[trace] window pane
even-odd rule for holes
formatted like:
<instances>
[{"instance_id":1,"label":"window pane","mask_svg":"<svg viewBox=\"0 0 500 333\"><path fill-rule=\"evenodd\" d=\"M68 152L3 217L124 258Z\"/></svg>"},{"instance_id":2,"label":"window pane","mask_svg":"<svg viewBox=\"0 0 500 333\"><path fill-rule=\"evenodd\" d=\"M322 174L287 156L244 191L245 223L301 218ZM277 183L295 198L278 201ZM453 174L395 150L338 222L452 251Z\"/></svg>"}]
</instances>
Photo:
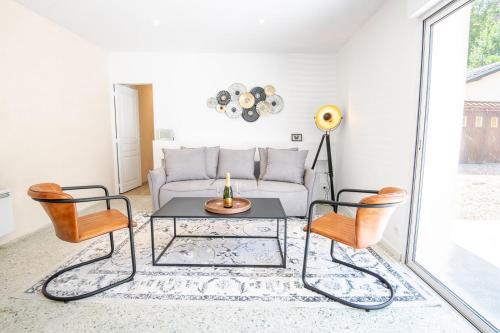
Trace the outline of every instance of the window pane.
<instances>
[{"instance_id":1,"label":"window pane","mask_svg":"<svg viewBox=\"0 0 500 333\"><path fill-rule=\"evenodd\" d=\"M463 6L430 25L428 77L427 81L426 108L425 149L423 153L418 214L418 230L413 260L436 280L451 291L485 320L496 327L500 327L500 133L498 125L500 114L500 25L498 0L477 0Z\"/></svg>"}]
</instances>

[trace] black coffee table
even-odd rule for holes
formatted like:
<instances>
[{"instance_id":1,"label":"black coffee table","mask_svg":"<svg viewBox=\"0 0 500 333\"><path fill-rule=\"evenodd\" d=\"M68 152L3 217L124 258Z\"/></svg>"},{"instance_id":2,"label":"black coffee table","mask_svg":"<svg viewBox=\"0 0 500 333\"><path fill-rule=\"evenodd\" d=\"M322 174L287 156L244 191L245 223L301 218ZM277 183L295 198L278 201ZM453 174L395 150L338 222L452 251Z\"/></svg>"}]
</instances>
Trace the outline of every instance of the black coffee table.
<instances>
[{"instance_id":1,"label":"black coffee table","mask_svg":"<svg viewBox=\"0 0 500 333\"><path fill-rule=\"evenodd\" d=\"M243 213L228 215L223 215L207 212L204 208L204 202L211 198L204 198L196 197L192 198L186 197L175 197L151 215L150 220L151 234L152 260L153 266L197 266L201 267L205 266L218 267L255 267L286 268L287 234L287 218L279 198L248 198L252 203L251 209ZM274 265L264 264L260 265L232 264L219 264L205 263L201 264L197 263L193 264L187 263L159 263L160 260L174 240L179 237L190 238L243 238L266 239L276 239L281 258L281 264ZM276 220L276 236L252 236L244 235L238 236L232 235L228 236L216 235L178 235L176 221L177 218L188 219L271 219ZM173 237L168 243L156 259L155 255L154 219L173 219ZM280 240L279 229L281 219L284 223L283 249L282 251ZM190 223L198 223L195 220Z\"/></svg>"}]
</instances>

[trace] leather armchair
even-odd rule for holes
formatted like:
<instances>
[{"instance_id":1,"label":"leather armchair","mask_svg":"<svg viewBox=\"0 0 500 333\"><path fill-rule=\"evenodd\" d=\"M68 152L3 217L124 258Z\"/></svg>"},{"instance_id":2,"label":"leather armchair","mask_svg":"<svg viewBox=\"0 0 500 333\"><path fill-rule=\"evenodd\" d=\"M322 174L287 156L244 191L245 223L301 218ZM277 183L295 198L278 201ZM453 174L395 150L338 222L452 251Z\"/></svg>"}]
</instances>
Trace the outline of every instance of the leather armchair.
<instances>
[{"instance_id":1,"label":"leather armchair","mask_svg":"<svg viewBox=\"0 0 500 333\"><path fill-rule=\"evenodd\" d=\"M107 255L64 268L51 276L43 283L42 292L45 297L58 301L71 301L89 297L129 281L133 280L136 270L135 252L133 234L133 225L130 201L127 197L120 195L109 196L109 191L102 185L62 187L53 183L43 183L30 186L27 194L34 200L40 202L42 206L52 221L57 237L64 241L76 243L103 235L109 234L111 250ZM126 278L99 289L75 296L66 297L53 295L47 291L48 284L54 279L64 273L79 267L112 257L114 249L113 231L128 228L129 232L131 250L132 270L131 274ZM83 202L95 202L97 201L106 201L107 210L82 216L78 216L76 204ZM82 198L75 198L63 191L86 189L94 189L99 188L104 190L105 196ZM127 208L127 216L115 209L111 209L110 200L124 200Z\"/></svg>"},{"instance_id":2,"label":"leather armchair","mask_svg":"<svg viewBox=\"0 0 500 333\"><path fill-rule=\"evenodd\" d=\"M303 228L306 233L305 251L304 256L302 277L305 288L321 294L340 303L356 308L368 310L381 309L392 303L394 296L393 288L387 280L375 272L336 259L334 255L334 246L336 241L357 249L362 249L374 245L380 241L389 219L397 206L401 204L406 200L407 194L404 190L394 187L385 187L378 191L374 190L345 189L338 192L337 201L319 200L312 202L309 208L308 224ZM346 301L312 285L307 280L307 264L310 236L311 232L331 239L330 254L333 262L346 266L373 276L382 282L390 290L390 297L384 302L373 305L364 305ZM339 201L341 194L346 192L363 193L373 194L362 199L359 203L343 202ZM319 204L325 204L333 207L335 211L313 220L314 207ZM353 207L358 209L355 218L337 214L338 206Z\"/></svg>"}]
</instances>

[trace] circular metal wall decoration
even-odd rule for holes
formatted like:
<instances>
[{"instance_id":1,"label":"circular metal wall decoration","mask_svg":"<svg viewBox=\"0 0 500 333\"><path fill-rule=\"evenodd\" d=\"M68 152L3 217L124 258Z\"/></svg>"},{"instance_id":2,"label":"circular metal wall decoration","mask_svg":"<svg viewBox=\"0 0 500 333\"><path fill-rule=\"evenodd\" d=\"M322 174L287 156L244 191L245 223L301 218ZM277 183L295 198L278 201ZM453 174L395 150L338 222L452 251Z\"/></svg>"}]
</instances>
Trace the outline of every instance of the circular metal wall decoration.
<instances>
[{"instance_id":1,"label":"circular metal wall decoration","mask_svg":"<svg viewBox=\"0 0 500 333\"><path fill-rule=\"evenodd\" d=\"M254 122L262 116L267 116L271 114L276 114L282 111L284 107L284 103L282 97L276 94L274 85L256 86L248 91L244 84L235 82L231 84L227 90L218 91L215 97L211 97L207 99L207 106L214 109L219 113L225 113L229 118L234 119L241 117L248 122Z\"/></svg>"},{"instance_id":2,"label":"circular metal wall decoration","mask_svg":"<svg viewBox=\"0 0 500 333\"><path fill-rule=\"evenodd\" d=\"M226 111L226 107L227 106L223 105L218 104L216 108L217 112L222 113L224 113Z\"/></svg>"},{"instance_id":3,"label":"circular metal wall decoration","mask_svg":"<svg viewBox=\"0 0 500 333\"><path fill-rule=\"evenodd\" d=\"M210 97L209 99L208 97L207 103L207 107L210 108L216 108L218 103L216 98L214 97Z\"/></svg>"},{"instance_id":4,"label":"circular metal wall decoration","mask_svg":"<svg viewBox=\"0 0 500 333\"><path fill-rule=\"evenodd\" d=\"M217 99L218 104L222 105L226 105L231 101L231 97L228 91L223 90L218 92L216 97Z\"/></svg>"},{"instance_id":5,"label":"circular metal wall decoration","mask_svg":"<svg viewBox=\"0 0 500 333\"><path fill-rule=\"evenodd\" d=\"M232 101L226 106L226 110L225 112L228 117L232 119L234 119L239 118L242 114L243 111L238 102Z\"/></svg>"},{"instance_id":6,"label":"circular metal wall decoration","mask_svg":"<svg viewBox=\"0 0 500 333\"><path fill-rule=\"evenodd\" d=\"M266 101L262 101L256 104L256 109L257 113L261 116L265 116L270 114L271 110L272 109L271 104Z\"/></svg>"},{"instance_id":7,"label":"circular metal wall decoration","mask_svg":"<svg viewBox=\"0 0 500 333\"><path fill-rule=\"evenodd\" d=\"M253 108L247 109L243 109L242 116L245 121L250 122L255 122L260 116L256 110L254 106Z\"/></svg>"},{"instance_id":8,"label":"circular metal wall decoration","mask_svg":"<svg viewBox=\"0 0 500 333\"><path fill-rule=\"evenodd\" d=\"M242 94L241 95L239 98L239 103L241 107L245 109L249 109L253 107L255 103L255 98L253 95L253 94L247 92Z\"/></svg>"},{"instance_id":9,"label":"circular metal wall decoration","mask_svg":"<svg viewBox=\"0 0 500 333\"><path fill-rule=\"evenodd\" d=\"M284 106L284 103L282 98L278 95L274 95L267 97L266 101L271 105L271 112L272 114L276 114L282 111Z\"/></svg>"},{"instance_id":10,"label":"circular metal wall decoration","mask_svg":"<svg viewBox=\"0 0 500 333\"><path fill-rule=\"evenodd\" d=\"M228 91L230 94L233 101L237 101L240 95L247 92L247 90L246 86L240 83L233 83L228 87Z\"/></svg>"},{"instance_id":11,"label":"circular metal wall decoration","mask_svg":"<svg viewBox=\"0 0 500 333\"><path fill-rule=\"evenodd\" d=\"M271 85L266 85L264 88L264 89L266 96L271 96L275 94L275 87Z\"/></svg>"},{"instance_id":12,"label":"circular metal wall decoration","mask_svg":"<svg viewBox=\"0 0 500 333\"><path fill-rule=\"evenodd\" d=\"M263 88L261 87L255 87L250 90L250 91L252 95L253 95L255 99L255 103L257 103L265 100L266 98L266 94Z\"/></svg>"}]
</instances>

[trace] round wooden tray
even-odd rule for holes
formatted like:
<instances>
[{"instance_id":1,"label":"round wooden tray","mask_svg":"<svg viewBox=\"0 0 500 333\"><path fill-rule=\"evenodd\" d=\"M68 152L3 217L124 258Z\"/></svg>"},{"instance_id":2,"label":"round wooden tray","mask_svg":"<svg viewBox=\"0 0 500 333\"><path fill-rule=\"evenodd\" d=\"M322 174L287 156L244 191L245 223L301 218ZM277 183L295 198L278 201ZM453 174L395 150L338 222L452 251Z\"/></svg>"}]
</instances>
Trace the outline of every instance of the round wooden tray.
<instances>
[{"instance_id":1,"label":"round wooden tray","mask_svg":"<svg viewBox=\"0 0 500 333\"><path fill-rule=\"evenodd\" d=\"M204 206L207 211L217 214L221 214L225 215L241 213L246 211L251 208L251 201L247 199L243 198L233 198L233 208L225 208L223 205L223 198L214 198L206 201Z\"/></svg>"}]
</instances>

